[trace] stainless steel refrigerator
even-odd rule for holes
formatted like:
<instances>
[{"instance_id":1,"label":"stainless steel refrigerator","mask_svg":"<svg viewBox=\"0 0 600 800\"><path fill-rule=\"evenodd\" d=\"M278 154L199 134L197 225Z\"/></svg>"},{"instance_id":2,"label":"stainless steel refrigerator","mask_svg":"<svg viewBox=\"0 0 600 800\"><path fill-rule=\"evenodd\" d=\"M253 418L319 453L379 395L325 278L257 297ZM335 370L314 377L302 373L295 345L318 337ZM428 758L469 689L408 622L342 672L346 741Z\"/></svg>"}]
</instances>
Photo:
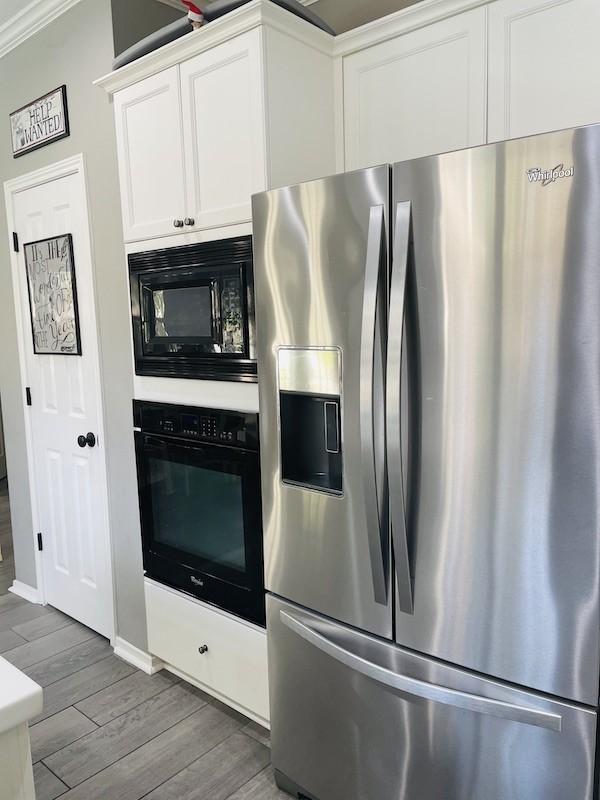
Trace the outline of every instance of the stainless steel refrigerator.
<instances>
[{"instance_id":1,"label":"stainless steel refrigerator","mask_svg":"<svg viewBox=\"0 0 600 800\"><path fill-rule=\"evenodd\" d=\"M253 207L268 630L273 762L279 785L297 796L322 800L592 800L597 789L594 773L599 682L600 478L600 127L588 127L364 170L257 195Z\"/></svg>"}]
</instances>

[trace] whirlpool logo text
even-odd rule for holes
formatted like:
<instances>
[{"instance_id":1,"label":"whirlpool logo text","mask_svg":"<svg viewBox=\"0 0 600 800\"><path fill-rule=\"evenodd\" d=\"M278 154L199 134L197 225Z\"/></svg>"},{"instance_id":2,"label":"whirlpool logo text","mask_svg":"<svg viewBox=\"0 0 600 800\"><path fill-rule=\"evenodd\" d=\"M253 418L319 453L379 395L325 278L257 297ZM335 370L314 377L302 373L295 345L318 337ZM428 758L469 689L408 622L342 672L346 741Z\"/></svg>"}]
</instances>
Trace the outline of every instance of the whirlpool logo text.
<instances>
[{"instance_id":1,"label":"whirlpool logo text","mask_svg":"<svg viewBox=\"0 0 600 800\"><path fill-rule=\"evenodd\" d=\"M531 168L527 170L527 176L530 183L539 183L544 187L549 185L561 179L570 178L574 177L574 165L565 169L564 164L560 164L552 168L547 170L537 167Z\"/></svg>"}]
</instances>

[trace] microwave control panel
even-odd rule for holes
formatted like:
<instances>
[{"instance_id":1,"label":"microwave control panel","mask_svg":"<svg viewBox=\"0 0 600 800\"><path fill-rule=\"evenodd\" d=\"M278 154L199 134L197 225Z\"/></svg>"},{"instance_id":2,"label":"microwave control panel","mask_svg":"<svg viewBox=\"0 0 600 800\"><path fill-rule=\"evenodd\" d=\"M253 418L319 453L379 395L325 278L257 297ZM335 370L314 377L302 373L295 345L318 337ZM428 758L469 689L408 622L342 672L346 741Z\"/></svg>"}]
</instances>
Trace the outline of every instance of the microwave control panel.
<instances>
[{"instance_id":1,"label":"microwave control panel","mask_svg":"<svg viewBox=\"0 0 600 800\"><path fill-rule=\"evenodd\" d=\"M144 433L166 435L184 439L248 449L258 449L258 414L253 414L226 410L198 408L141 401L134 401L134 427Z\"/></svg>"}]
</instances>

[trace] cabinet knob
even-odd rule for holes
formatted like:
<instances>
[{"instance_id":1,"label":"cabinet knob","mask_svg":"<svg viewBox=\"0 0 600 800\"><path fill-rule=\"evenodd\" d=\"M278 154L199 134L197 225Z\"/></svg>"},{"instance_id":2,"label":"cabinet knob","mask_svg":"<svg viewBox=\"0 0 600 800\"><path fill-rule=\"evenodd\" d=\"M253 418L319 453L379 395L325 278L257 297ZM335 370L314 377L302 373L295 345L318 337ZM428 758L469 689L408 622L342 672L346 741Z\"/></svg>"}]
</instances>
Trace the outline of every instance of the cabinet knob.
<instances>
[{"instance_id":1,"label":"cabinet knob","mask_svg":"<svg viewBox=\"0 0 600 800\"><path fill-rule=\"evenodd\" d=\"M186 217L184 221L184 224L187 226L192 226L196 223L195 222L194 218L188 217Z\"/></svg>"},{"instance_id":2,"label":"cabinet knob","mask_svg":"<svg viewBox=\"0 0 600 800\"><path fill-rule=\"evenodd\" d=\"M208 647L207 645L203 645L198 648L198 652L202 655L208 652Z\"/></svg>"},{"instance_id":3,"label":"cabinet knob","mask_svg":"<svg viewBox=\"0 0 600 800\"><path fill-rule=\"evenodd\" d=\"M176 228L180 228L184 226L184 221L180 219L175 219L173 222L174 227Z\"/></svg>"}]
</instances>

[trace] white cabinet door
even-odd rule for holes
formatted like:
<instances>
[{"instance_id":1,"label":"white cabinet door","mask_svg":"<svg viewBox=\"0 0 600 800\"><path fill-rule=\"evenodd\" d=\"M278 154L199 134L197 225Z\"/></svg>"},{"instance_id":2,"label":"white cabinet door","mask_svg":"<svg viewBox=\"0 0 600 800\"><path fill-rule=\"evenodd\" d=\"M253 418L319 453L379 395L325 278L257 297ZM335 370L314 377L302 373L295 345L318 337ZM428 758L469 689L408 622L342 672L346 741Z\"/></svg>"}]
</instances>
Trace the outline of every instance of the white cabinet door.
<instances>
[{"instance_id":1,"label":"white cabinet door","mask_svg":"<svg viewBox=\"0 0 600 800\"><path fill-rule=\"evenodd\" d=\"M204 604L146 579L145 584L149 651L186 676L210 693L264 725L269 725L269 700L266 632L255 625L236 618L218 609Z\"/></svg>"},{"instance_id":2,"label":"white cabinet door","mask_svg":"<svg viewBox=\"0 0 600 800\"><path fill-rule=\"evenodd\" d=\"M486 138L486 9L480 8L400 36L344 58L345 169L350 170L388 162L394 162L482 144Z\"/></svg>"},{"instance_id":3,"label":"white cabinet door","mask_svg":"<svg viewBox=\"0 0 600 800\"><path fill-rule=\"evenodd\" d=\"M489 6L489 141L496 141L560 129L600 122L600 0L499 0Z\"/></svg>"},{"instance_id":4,"label":"white cabinet door","mask_svg":"<svg viewBox=\"0 0 600 800\"><path fill-rule=\"evenodd\" d=\"M183 122L188 189L187 214L194 219L195 227L207 228L251 220L250 196L267 188L261 43L261 32L254 29L181 64Z\"/></svg>"},{"instance_id":5,"label":"white cabinet door","mask_svg":"<svg viewBox=\"0 0 600 800\"><path fill-rule=\"evenodd\" d=\"M125 241L133 241L176 233L180 228L174 228L174 220L185 218L185 177L184 173L179 80L179 68L174 66L122 90L115 95L115 112Z\"/></svg>"}]
</instances>

